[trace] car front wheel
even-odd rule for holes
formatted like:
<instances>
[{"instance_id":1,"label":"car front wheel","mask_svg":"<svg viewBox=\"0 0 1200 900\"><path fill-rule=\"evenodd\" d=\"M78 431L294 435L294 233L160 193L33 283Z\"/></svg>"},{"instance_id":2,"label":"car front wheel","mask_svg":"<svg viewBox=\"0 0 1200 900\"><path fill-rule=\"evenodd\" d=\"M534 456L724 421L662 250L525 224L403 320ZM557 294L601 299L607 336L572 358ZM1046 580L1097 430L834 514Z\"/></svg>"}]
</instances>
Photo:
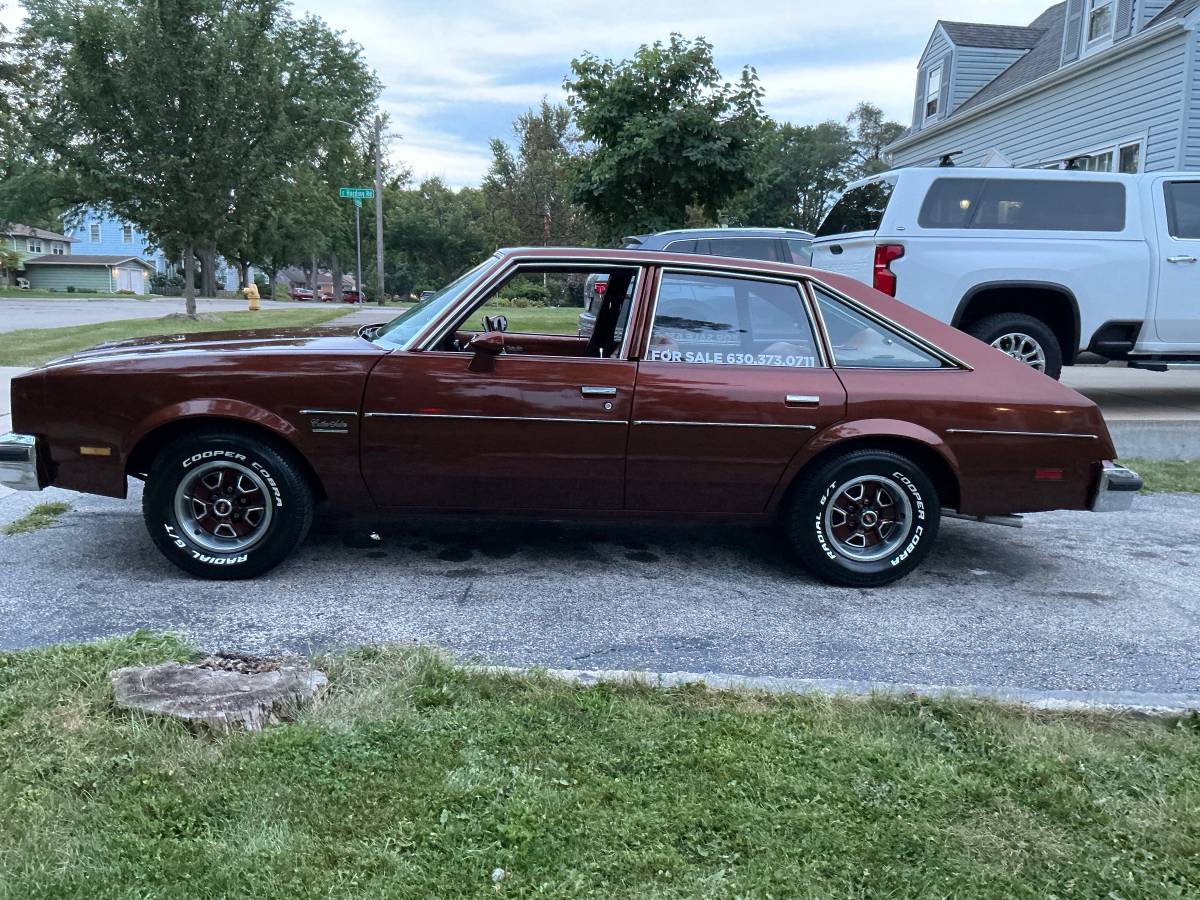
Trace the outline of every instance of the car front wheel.
<instances>
[{"instance_id":1,"label":"car front wheel","mask_svg":"<svg viewBox=\"0 0 1200 900\"><path fill-rule=\"evenodd\" d=\"M304 539L312 522L314 502L312 491L298 464L266 441L231 430L208 430L187 435L165 448L154 460L143 495L143 516L153 541L170 561L189 574L208 579L235 579L255 577L279 565Z\"/></svg>"},{"instance_id":2,"label":"car front wheel","mask_svg":"<svg viewBox=\"0 0 1200 900\"><path fill-rule=\"evenodd\" d=\"M896 581L914 570L930 551L940 524L940 502L932 482L918 466L902 455L882 450L857 450L823 463L799 484L783 514L787 535L803 564L824 581L850 587L877 587Z\"/></svg>"}]
</instances>

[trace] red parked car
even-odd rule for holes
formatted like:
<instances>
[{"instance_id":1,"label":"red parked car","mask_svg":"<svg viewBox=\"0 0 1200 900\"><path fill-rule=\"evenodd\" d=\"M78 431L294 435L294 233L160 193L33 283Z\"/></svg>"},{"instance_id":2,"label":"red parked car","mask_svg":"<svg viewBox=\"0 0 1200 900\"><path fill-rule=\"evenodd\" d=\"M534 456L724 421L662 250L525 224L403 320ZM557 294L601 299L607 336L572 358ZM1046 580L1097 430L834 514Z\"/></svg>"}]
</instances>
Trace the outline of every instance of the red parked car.
<instances>
[{"instance_id":1,"label":"red parked car","mask_svg":"<svg viewBox=\"0 0 1200 900\"><path fill-rule=\"evenodd\" d=\"M342 294L342 302L347 303L363 303L365 298L358 290L344 290Z\"/></svg>"},{"instance_id":2,"label":"red parked car","mask_svg":"<svg viewBox=\"0 0 1200 900\"><path fill-rule=\"evenodd\" d=\"M289 298L294 301L313 301L313 293L311 289L294 287L289 290Z\"/></svg>"},{"instance_id":3,"label":"red parked car","mask_svg":"<svg viewBox=\"0 0 1200 900\"><path fill-rule=\"evenodd\" d=\"M50 485L115 497L126 497L128 476L144 480L143 511L151 537L171 562L200 577L250 577L276 566L302 543L318 502L373 516L423 513L779 522L801 560L824 580L855 586L882 585L910 572L931 551L942 514L997 518L1041 510L1127 509L1142 481L1114 462L1114 449L1100 412L1088 399L968 336L848 278L792 265L642 251L532 249L503 251L389 323L342 331L334 328L178 336L111 343L56 361L12 381L13 434L0 439L0 483L33 490ZM539 283L603 274L609 284L591 336L507 332L501 288L519 278Z\"/></svg>"}]
</instances>

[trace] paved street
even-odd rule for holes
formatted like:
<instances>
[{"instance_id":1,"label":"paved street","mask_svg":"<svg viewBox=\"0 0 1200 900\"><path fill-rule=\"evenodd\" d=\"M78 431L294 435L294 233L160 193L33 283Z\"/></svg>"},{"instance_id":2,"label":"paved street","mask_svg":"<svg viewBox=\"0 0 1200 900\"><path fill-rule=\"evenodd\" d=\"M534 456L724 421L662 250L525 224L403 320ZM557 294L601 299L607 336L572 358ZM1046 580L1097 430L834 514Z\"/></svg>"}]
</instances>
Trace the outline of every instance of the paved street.
<instances>
[{"instance_id":1,"label":"paved street","mask_svg":"<svg viewBox=\"0 0 1200 900\"><path fill-rule=\"evenodd\" d=\"M0 298L0 333L31 328L53 328L120 320L163 317L169 314L183 311L183 298L158 298L144 300L132 298L74 299L40 299ZM198 312L222 312L246 310L245 300L203 299L197 300ZM266 309L287 308L313 308L312 302L300 303L263 300L262 305ZM326 308L327 304L314 304Z\"/></svg>"},{"instance_id":2,"label":"paved street","mask_svg":"<svg viewBox=\"0 0 1200 900\"><path fill-rule=\"evenodd\" d=\"M889 589L869 591L823 587L801 572L771 532L713 528L674 530L640 527L435 523L383 529L380 543L361 531L342 532L325 520L295 559L259 582L225 583L188 580L161 558L144 532L138 503L68 495L75 505L58 526L44 532L0 539L0 648L92 639L141 627L178 630L205 647L303 651L376 641L430 641L487 662L589 669L640 669L1041 689L1194 692L1200 687L1200 560L1194 551L1200 496L1143 497L1130 515L1058 513L1033 516L1023 530L948 521L936 552L917 575ZM0 499L0 522L60 492Z\"/></svg>"}]
</instances>

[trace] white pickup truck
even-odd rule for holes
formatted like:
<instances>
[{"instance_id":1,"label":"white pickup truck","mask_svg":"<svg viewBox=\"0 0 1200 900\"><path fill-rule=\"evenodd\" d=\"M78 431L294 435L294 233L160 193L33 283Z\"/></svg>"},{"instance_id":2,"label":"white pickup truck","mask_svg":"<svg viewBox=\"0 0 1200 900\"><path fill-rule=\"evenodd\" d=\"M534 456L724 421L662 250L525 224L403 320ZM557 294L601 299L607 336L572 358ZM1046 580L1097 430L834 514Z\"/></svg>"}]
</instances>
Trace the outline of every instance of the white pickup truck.
<instances>
[{"instance_id":1,"label":"white pickup truck","mask_svg":"<svg viewBox=\"0 0 1200 900\"><path fill-rule=\"evenodd\" d=\"M1200 173L1111 174L1079 171L924 167L899 169L851 184L826 217L813 243L813 266L849 275L959 328L1055 377L1084 352L1150 369L1200 365Z\"/></svg>"}]
</instances>

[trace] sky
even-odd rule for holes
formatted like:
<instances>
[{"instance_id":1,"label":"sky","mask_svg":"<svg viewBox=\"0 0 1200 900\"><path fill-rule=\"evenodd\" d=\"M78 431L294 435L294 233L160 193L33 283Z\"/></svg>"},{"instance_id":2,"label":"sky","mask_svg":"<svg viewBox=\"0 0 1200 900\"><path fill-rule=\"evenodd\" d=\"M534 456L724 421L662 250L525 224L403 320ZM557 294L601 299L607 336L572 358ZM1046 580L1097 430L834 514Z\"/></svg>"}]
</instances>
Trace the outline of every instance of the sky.
<instances>
[{"instance_id":1,"label":"sky","mask_svg":"<svg viewBox=\"0 0 1200 900\"><path fill-rule=\"evenodd\" d=\"M409 167L417 179L437 174L454 187L477 184L488 168L490 138L510 138L513 119L545 98L565 101L562 83L572 58L586 52L616 60L629 58L639 46L679 32L687 39L702 35L713 44L718 65L728 80L736 79L745 64L756 68L765 92L765 111L777 120L808 124L832 118L842 120L861 99L880 105L888 116L904 123L911 119L916 63L938 19L1026 25L1051 4L1052 0L764 0L755 3L703 0L543 0L537 3L503 0L294 0L297 11L315 13L363 47L364 57L383 82L382 106L390 116L392 161ZM11 7L0 14L10 26L20 17Z\"/></svg>"}]
</instances>

